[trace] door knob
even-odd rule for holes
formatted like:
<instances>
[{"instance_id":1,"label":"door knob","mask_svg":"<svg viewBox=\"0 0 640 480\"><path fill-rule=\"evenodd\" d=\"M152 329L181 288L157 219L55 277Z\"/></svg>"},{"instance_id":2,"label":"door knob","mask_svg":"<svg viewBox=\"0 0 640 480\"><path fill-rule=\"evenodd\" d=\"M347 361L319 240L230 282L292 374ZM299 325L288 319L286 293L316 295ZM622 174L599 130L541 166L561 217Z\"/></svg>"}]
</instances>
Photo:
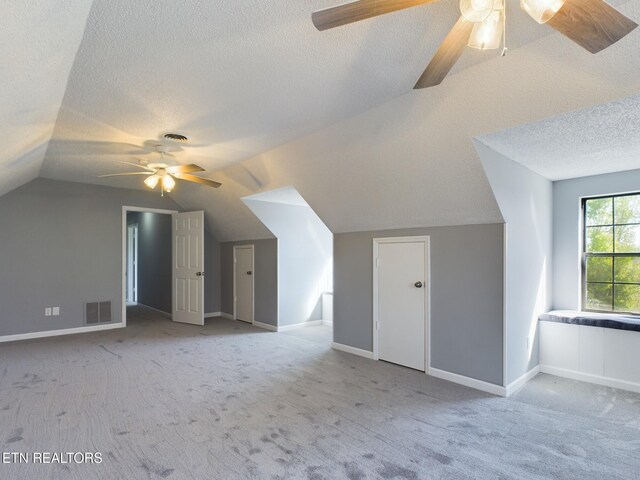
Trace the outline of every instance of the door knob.
<instances>
[{"instance_id":1,"label":"door knob","mask_svg":"<svg viewBox=\"0 0 640 480\"><path fill-rule=\"evenodd\" d=\"M246 274L248 275L252 275L252 271L247 271Z\"/></svg>"},{"instance_id":2,"label":"door knob","mask_svg":"<svg viewBox=\"0 0 640 480\"><path fill-rule=\"evenodd\" d=\"M413 285L417 288L422 288L423 285L422 282L419 281L417 282Z\"/></svg>"},{"instance_id":3,"label":"door knob","mask_svg":"<svg viewBox=\"0 0 640 480\"><path fill-rule=\"evenodd\" d=\"M203 272L197 272L196 275L199 276L204 276L205 273Z\"/></svg>"}]
</instances>

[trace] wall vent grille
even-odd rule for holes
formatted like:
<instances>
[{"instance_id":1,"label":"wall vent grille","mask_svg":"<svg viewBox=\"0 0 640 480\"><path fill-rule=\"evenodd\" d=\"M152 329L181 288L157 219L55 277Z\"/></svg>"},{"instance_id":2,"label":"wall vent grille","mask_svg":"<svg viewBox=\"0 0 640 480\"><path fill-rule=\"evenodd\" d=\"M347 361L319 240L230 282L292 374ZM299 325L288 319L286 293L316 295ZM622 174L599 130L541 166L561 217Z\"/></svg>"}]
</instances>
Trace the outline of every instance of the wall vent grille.
<instances>
[{"instance_id":1,"label":"wall vent grille","mask_svg":"<svg viewBox=\"0 0 640 480\"><path fill-rule=\"evenodd\" d=\"M112 314L111 301L104 301L102 302L87 302L85 305L85 325L92 325L103 324L112 322Z\"/></svg>"}]
</instances>

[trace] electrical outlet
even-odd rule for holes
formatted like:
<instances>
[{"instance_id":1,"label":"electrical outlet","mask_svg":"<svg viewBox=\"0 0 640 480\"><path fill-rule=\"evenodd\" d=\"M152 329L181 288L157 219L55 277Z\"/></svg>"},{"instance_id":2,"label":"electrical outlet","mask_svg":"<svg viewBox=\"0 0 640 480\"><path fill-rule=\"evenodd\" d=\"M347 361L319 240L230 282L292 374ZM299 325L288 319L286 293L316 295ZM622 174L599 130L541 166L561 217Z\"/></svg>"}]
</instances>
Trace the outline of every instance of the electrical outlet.
<instances>
[{"instance_id":1,"label":"electrical outlet","mask_svg":"<svg viewBox=\"0 0 640 480\"><path fill-rule=\"evenodd\" d=\"M55 316L59 316L60 314L60 307L52 307L52 315Z\"/></svg>"},{"instance_id":2,"label":"electrical outlet","mask_svg":"<svg viewBox=\"0 0 640 480\"><path fill-rule=\"evenodd\" d=\"M52 309L50 307L46 307L45 310L45 316L51 316L52 314Z\"/></svg>"}]
</instances>

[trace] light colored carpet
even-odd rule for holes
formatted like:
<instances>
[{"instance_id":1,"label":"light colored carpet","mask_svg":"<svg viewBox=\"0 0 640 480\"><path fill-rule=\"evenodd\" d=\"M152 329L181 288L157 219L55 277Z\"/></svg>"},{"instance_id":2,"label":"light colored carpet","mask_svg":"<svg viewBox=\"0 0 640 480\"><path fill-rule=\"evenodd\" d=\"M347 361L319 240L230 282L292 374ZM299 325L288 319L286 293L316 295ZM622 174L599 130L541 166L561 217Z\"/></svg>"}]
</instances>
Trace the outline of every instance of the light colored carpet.
<instances>
[{"instance_id":1,"label":"light colored carpet","mask_svg":"<svg viewBox=\"0 0 640 480\"><path fill-rule=\"evenodd\" d=\"M0 345L0 443L4 452L102 452L105 460L99 465L62 465L0 464L1 479L244 479L248 478L339 479L551 479L637 479L640 471L640 395L540 375L512 399L499 398L399 367L331 350L325 329L294 334L274 333L224 319L210 319L205 327L179 325L138 308L126 329Z\"/></svg>"}]
</instances>

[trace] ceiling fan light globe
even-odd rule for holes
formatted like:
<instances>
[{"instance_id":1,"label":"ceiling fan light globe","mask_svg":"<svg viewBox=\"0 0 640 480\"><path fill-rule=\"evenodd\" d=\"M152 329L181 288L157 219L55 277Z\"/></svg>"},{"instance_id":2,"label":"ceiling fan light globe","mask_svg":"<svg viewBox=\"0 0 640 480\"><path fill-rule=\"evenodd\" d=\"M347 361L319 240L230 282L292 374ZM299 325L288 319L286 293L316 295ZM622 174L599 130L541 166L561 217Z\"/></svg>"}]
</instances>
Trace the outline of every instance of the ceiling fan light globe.
<instances>
[{"instance_id":1,"label":"ceiling fan light globe","mask_svg":"<svg viewBox=\"0 0 640 480\"><path fill-rule=\"evenodd\" d=\"M476 23L484 21L491 13L494 9L495 0L460 0L460 10L463 17L468 21Z\"/></svg>"},{"instance_id":2,"label":"ceiling fan light globe","mask_svg":"<svg viewBox=\"0 0 640 480\"><path fill-rule=\"evenodd\" d=\"M168 192L171 192L174 188L176 183L174 179L169 174L165 174L162 178L163 186L164 190Z\"/></svg>"},{"instance_id":3,"label":"ceiling fan light globe","mask_svg":"<svg viewBox=\"0 0 640 480\"><path fill-rule=\"evenodd\" d=\"M157 175L156 176L155 174L148 177L144 180L145 185L151 189L154 189L157 185L160 179Z\"/></svg>"},{"instance_id":4,"label":"ceiling fan light globe","mask_svg":"<svg viewBox=\"0 0 640 480\"><path fill-rule=\"evenodd\" d=\"M565 2L565 0L521 0L520 3L521 9L523 10L539 24L543 24L549 21L561 9Z\"/></svg>"},{"instance_id":5,"label":"ceiling fan light globe","mask_svg":"<svg viewBox=\"0 0 640 480\"><path fill-rule=\"evenodd\" d=\"M485 20L474 25L468 44L469 47L481 50L499 49L502 40L503 30L503 20L504 10L493 10Z\"/></svg>"}]
</instances>

